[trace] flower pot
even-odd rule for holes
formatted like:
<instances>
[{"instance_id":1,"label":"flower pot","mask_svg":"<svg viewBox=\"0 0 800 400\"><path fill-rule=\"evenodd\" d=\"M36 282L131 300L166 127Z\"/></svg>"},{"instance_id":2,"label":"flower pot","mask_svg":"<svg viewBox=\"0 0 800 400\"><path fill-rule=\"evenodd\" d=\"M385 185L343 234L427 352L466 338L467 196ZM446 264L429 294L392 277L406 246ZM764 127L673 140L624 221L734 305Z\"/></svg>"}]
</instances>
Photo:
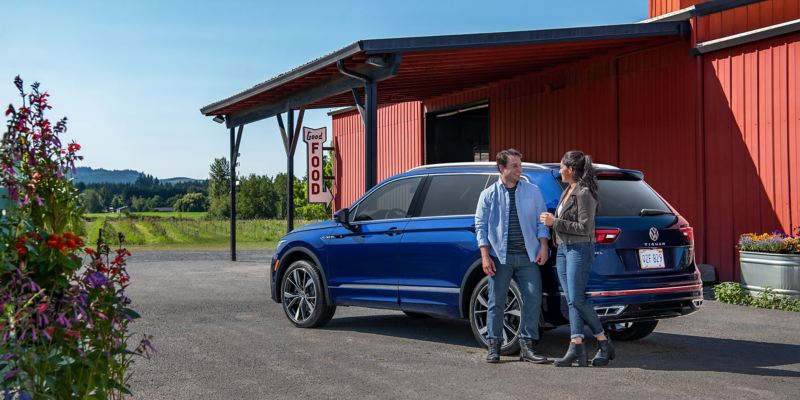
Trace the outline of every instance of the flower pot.
<instances>
[{"instance_id":1,"label":"flower pot","mask_svg":"<svg viewBox=\"0 0 800 400\"><path fill-rule=\"evenodd\" d=\"M743 287L753 292L760 292L769 287L773 289L774 293L796 297L800 297L800 254L782 254L740 251L740 281Z\"/></svg>"}]
</instances>

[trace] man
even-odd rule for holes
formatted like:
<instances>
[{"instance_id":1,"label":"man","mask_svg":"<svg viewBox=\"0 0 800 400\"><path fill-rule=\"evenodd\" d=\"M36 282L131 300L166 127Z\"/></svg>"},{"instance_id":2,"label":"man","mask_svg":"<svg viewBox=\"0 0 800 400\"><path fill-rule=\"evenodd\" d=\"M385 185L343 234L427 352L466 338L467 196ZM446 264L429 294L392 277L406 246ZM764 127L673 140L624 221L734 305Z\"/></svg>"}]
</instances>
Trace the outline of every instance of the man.
<instances>
[{"instance_id":1,"label":"man","mask_svg":"<svg viewBox=\"0 0 800 400\"><path fill-rule=\"evenodd\" d=\"M547 209L538 186L521 179L522 168L521 153L513 148L497 153L496 162L501 178L481 193L477 206L475 220L476 236L481 253L483 270L489 277L489 299L487 321L489 349L486 361L490 363L499 363L503 334L503 322L507 293L512 277L517 283L522 295L522 303L519 338L521 348L520 360L536 363L546 363L548 358L534 354L539 337L538 325L541 311L542 290L541 275L538 265L544 265L548 258L548 240L550 236L548 228L540 222L538 216Z\"/></svg>"}]
</instances>

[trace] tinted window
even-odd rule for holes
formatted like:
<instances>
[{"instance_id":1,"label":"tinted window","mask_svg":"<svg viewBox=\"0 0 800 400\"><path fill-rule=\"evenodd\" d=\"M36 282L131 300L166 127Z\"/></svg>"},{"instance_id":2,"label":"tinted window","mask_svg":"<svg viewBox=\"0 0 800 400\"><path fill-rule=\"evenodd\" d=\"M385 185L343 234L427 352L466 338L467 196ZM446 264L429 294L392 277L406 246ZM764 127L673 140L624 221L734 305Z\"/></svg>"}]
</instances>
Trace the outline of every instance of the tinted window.
<instances>
[{"instance_id":1,"label":"tinted window","mask_svg":"<svg viewBox=\"0 0 800 400\"><path fill-rule=\"evenodd\" d=\"M405 218L416 190L422 178L420 177L401 179L389 183L378 189L367 197L358 205L353 221L364 221L390 219Z\"/></svg>"},{"instance_id":2,"label":"tinted window","mask_svg":"<svg viewBox=\"0 0 800 400\"><path fill-rule=\"evenodd\" d=\"M480 194L485 187L490 176L473 174L458 174L454 175L438 175L430 177L430 183L419 216L423 217L432 216L461 215L469 215L474 214Z\"/></svg>"},{"instance_id":3,"label":"tinted window","mask_svg":"<svg viewBox=\"0 0 800 400\"><path fill-rule=\"evenodd\" d=\"M638 180L614 180L600 179L598 183L600 206L598 216L639 216L641 209L653 209L671 212L670 208L666 205L654 191L642 181Z\"/></svg>"}]
</instances>

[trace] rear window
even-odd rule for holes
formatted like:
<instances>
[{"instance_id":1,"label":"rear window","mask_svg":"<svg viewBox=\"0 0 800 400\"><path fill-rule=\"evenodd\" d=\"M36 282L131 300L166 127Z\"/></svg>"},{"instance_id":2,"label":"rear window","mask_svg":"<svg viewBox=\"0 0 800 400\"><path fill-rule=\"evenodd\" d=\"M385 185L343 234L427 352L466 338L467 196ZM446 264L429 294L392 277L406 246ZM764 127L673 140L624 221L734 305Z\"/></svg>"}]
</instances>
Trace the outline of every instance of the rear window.
<instances>
[{"instance_id":1,"label":"rear window","mask_svg":"<svg viewBox=\"0 0 800 400\"><path fill-rule=\"evenodd\" d=\"M430 178L430 182L419 216L423 217L457 215L474 215L480 194L486 186L489 179L497 180L497 175L475 174L455 174L453 175L435 175Z\"/></svg>"},{"instance_id":2,"label":"rear window","mask_svg":"<svg viewBox=\"0 0 800 400\"><path fill-rule=\"evenodd\" d=\"M598 185L600 206L598 216L639 216L642 209L664 210L671 213L671 209L667 205L650 187L640 180L622 180L598 179Z\"/></svg>"}]
</instances>

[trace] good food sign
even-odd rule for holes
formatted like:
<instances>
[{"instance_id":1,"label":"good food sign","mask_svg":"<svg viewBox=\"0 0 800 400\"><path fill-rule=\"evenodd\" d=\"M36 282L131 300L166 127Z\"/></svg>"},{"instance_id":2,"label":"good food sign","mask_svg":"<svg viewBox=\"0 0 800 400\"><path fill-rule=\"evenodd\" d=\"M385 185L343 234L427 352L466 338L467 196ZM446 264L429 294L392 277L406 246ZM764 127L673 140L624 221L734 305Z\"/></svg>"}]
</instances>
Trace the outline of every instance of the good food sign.
<instances>
[{"instance_id":1,"label":"good food sign","mask_svg":"<svg viewBox=\"0 0 800 400\"><path fill-rule=\"evenodd\" d=\"M307 201L310 203L321 203L328 204L332 199L332 195L324 183L323 158L323 145L327 138L327 127L316 129L305 127L303 129L303 139L307 146L308 196Z\"/></svg>"}]
</instances>

